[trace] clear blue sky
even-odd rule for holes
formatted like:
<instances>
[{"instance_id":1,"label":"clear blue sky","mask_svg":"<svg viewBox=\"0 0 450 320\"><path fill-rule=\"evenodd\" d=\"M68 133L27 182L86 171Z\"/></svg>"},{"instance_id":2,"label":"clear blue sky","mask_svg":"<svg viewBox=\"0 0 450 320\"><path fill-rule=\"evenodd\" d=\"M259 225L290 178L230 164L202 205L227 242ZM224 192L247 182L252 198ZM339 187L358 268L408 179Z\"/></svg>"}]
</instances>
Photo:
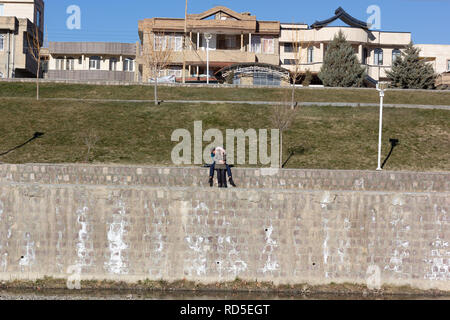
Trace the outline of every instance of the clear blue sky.
<instances>
[{"instance_id":1,"label":"clear blue sky","mask_svg":"<svg viewBox=\"0 0 450 320\"><path fill-rule=\"evenodd\" d=\"M189 0L189 13L199 13L218 5L226 6L238 12L250 12L261 20L278 20L282 22L303 22L311 24L318 20L326 19L334 15L335 9L341 6L352 15L361 20L366 21L370 15L365 12L370 5L378 5L381 9L381 29L388 31L403 31L412 32L414 43L450 44L450 0L311 0L220 0ZM128 0L124 1L114 0L45 0L46 7L45 14L47 32L49 41L109 41L134 42L138 40L138 20L145 18L160 17L170 17L183 18L185 0ZM69 16L65 11L69 5L78 5L81 9L81 30L69 30L66 26L66 21Z\"/></svg>"}]
</instances>

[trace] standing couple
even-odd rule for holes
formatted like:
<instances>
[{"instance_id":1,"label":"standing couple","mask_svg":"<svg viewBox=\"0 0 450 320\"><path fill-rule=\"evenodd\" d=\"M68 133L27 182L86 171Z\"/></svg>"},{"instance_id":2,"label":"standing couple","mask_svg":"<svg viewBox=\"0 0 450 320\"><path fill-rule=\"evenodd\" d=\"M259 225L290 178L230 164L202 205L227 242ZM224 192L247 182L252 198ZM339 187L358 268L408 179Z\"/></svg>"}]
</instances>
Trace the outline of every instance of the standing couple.
<instances>
[{"instance_id":1,"label":"standing couple","mask_svg":"<svg viewBox=\"0 0 450 320\"><path fill-rule=\"evenodd\" d=\"M214 183L213 181L215 170L219 171L218 172L218 182L219 188L227 188L226 174L228 174L229 182L233 187L237 187L236 186L232 178L232 174L230 166L226 162L226 150L221 147L216 147L211 149L211 155L213 162L210 167L209 183L212 188Z\"/></svg>"}]
</instances>

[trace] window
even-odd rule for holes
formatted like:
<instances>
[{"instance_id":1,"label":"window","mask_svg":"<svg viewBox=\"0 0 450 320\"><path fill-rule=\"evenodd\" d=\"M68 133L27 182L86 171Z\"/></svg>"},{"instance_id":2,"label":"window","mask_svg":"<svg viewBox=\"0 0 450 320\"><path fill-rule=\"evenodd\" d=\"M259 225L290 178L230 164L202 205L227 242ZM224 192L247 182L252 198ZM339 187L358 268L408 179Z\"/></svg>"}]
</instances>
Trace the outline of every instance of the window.
<instances>
[{"instance_id":1,"label":"window","mask_svg":"<svg viewBox=\"0 0 450 320\"><path fill-rule=\"evenodd\" d=\"M64 58L62 57L57 57L55 60L55 69L58 70L63 70L64 68Z\"/></svg>"},{"instance_id":2,"label":"window","mask_svg":"<svg viewBox=\"0 0 450 320\"><path fill-rule=\"evenodd\" d=\"M183 41L183 37L181 36L169 35L165 36L159 35L155 35L154 38L154 50L160 50L165 51L163 50L171 49L174 51L182 51Z\"/></svg>"},{"instance_id":3,"label":"window","mask_svg":"<svg viewBox=\"0 0 450 320\"><path fill-rule=\"evenodd\" d=\"M449 71L450 73L450 60L447 60L447 71Z\"/></svg>"},{"instance_id":4,"label":"window","mask_svg":"<svg viewBox=\"0 0 450 320\"><path fill-rule=\"evenodd\" d=\"M92 70L96 70L94 69L100 70L100 66L101 58L98 56L91 56L89 62L89 69Z\"/></svg>"},{"instance_id":5,"label":"window","mask_svg":"<svg viewBox=\"0 0 450 320\"><path fill-rule=\"evenodd\" d=\"M173 50L176 51L182 51L183 42L183 38L180 36L174 36L173 39L174 45Z\"/></svg>"},{"instance_id":6,"label":"window","mask_svg":"<svg viewBox=\"0 0 450 320\"><path fill-rule=\"evenodd\" d=\"M286 53L290 53L294 52L293 43L285 43L284 46L284 52Z\"/></svg>"},{"instance_id":7,"label":"window","mask_svg":"<svg viewBox=\"0 0 450 320\"><path fill-rule=\"evenodd\" d=\"M125 60L124 58L123 65L123 71L130 71L130 72L134 71L134 60L130 58L126 58Z\"/></svg>"},{"instance_id":8,"label":"window","mask_svg":"<svg viewBox=\"0 0 450 320\"><path fill-rule=\"evenodd\" d=\"M236 48L236 38L235 36L231 36L227 35L225 38L225 48L229 49L233 49Z\"/></svg>"},{"instance_id":9,"label":"window","mask_svg":"<svg viewBox=\"0 0 450 320\"><path fill-rule=\"evenodd\" d=\"M314 59L314 47L309 47L308 50L307 62L309 63L313 63Z\"/></svg>"},{"instance_id":10,"label":"window","mask_svg":"<svg viewBox=\"0 0 450 320\"><path fill-rule=\"evenodd\" d=\"M281 83L281 78L278 76L271 73L263 72L255 72L253 76L253 84L256 85L278 85L278 87Z\"/></svg>"},{"instance_id":11,"label":"window","mask_svg":"<svg viewBox=\"0 0 450 320\"><path fill-rule=\"evenodd\" d=\"M379 48L378 48L374 50L374 64L377 65L383 65L383 50Z\"/></svg>"},{"instance_id":12,"label":"window","mask_svg":"<svg viewBox=\"0 0 450 320\"><path fill-rule=\"evenodd\" d=\"M261 53L261 37L257 36L253 36L251 42L251 52L257 53Z\"/></svg>"},{"instance_id":13,"label":"window","mask_svg":"<svg viewBox=\"0 0 450 320\"><path fill-rule=\"evenodd\" d=\"M109 63L109 70L112 71L117 71L117 58L110 58Z\"/></svg>"},{"instance_id":14,"label":"window","mask_svg":"<svg viewBox=\"0 0 450 320\"><path fill-rule=\"evenodd\" d=\"M0 4L0 16L4 16L4 4Z\"/></svg>"},{"instance_id":15,"label":"window","mask_svg":"<svg viewBox=\"0 0 450 320\"><path fill-rule=\"evenodd\" d=\"M284 60L283 64L286 65L295 65L296 63L296 59L284 59Z\"/></svg>"},{"instance_id":16,"label":"window","mask_svg":"<svg viewBox=\"0 0 450 320\"><path fill-rule=\"evenodd\" d=\"M0 51L3 51L4 49L4 42L5 36L2 34L0 34Z\"/></svg>"},{"instance_id":17,"label":"window","mask_svg":"<svg viewBox=\"0 0 450 320\"><path fill-rule=\"evenodd\" d=\"M368 49L366 48L364 48L363 51L362 63L365 64L367 64L368 54Z\"/></svg>"},{"instance_id":18,"label":"window","mask_svg":"<svg viewBox=\"0 0 450 320\"><path fill-rule=\"evenodd\" d=\"M274 38L263 38L259 36L255 36L253 37L252 38L252 46L251 44L252 49L251 51L255 53L274 54L274 45L275 43Z\"/></svg>"},{"instance_id":19,"label":"window","mask_svg":"<svg viewBox=\"0 0 450 320\"><path fill-rule=\"evenodd\" d=\"M275 42L273 38L262 38L262 49L264 54L274 54L274 44Z\"/></svg>"},{"instance_id":20,"label":"window","mask_svg":"<svg viewBox=\"0 0 450 320\"><path fill-rule=\"evenodd\" d=\"M74 63L75 59L73 58L68 58L67 57L66 62L65 70L74 70Z\"/></svg>"},{"instance_id":21,"label":"window","mask_svg":"<svg viewBox=\"0 0 450 320\"><path fill-rule=\"evenodd\" d=\"M80 57L78 59L78 63L80 66L83 62L83 59L84 58Z\"/></svg>"},{"instance_id":22,"label":"window","mask_svg":"<svg viewBox=\"0 0 450 320\"><path fill-rule=\"evenodd\" d=\"M401 57L401 51L398 49L394 49L392 53L392 64L399 58Z\"/></svg>"},{"instance_id":23,"label":"window","mask_svg":"<svg viewBox=\"0 0 450 320\"><path fill-rule=\"evenodd\" d=\"M37 10L36 13L36 22L35 20L36 25L40 28L41 22L41 14L40 10Z\"/></svg>"}]
</instances>

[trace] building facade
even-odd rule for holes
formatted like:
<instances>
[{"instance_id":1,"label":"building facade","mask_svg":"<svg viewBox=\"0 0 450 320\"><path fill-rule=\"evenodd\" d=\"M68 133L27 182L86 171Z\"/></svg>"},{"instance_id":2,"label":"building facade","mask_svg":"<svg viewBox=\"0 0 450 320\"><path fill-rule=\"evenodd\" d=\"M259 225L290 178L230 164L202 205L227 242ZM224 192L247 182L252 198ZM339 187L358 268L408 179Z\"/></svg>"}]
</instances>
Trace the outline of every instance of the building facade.
<instances>
[{"instance_id":1,"label":"building facade","mask_svg":"<svg viewBox=\"0 0 450 320\"><path fill-rule=\"evenodd\" d=\"M44 4L43 0L0 0L0 78L27 77L35 77L37 72L37 62L30 53L34 48L34 44L37 39L42 47L44 34Z\"/></svg>"},{"instance_id":2,"label":"building facade","mask_svg":"<svg viewBox=\"0 0 450 320\"><path fill-rule=\"evenodd\" d=\"M225 7L216 7L202 13L188 15L185 23L185 19L164 18L155 18L139 21L139 35L142 48L153 46L162 36L174 51L171 63L159 76L175 75L178 82L183 79L201 81L206 79L206 43L205 34L211 34L209 60L210 64L209 77L223 78L234 74L233 83L258 84L285 84L283 69L292 73L295 69L304 75L308 70L316 77L322 66L327 47L337 33L341 30L352 45L361 63L365 67L367 76L366 83L373 85L378 81L385 81L393 63L412 39L411 32L395 32L370 30L370 25L351 16L341 8L336 9L334 16L326 20L318 21L311 25L299 23L281 23L277 21L260 21L249 13L238 13ZM449 68L450 46L440 46L418 45L423 51L424 57L433 54L435 71L440 74ZM142 56L138 57L139 65L138 71L144 82L151 78L148 65ZM329 26L338 19L344 22L345 26ZM183 53L183 39L185 27L187 50ZM245 81L240 75L245 74Z\"/></svg>"},{"instance_id":3,"label":"building facade","mask_svg":"<svg viewBox=\"0 0 450 320\"><path fill-rule=\"evenodd\" d=\"M420 56L427 61L433 66L435 70L438 75L436 83L436 87L445 89L450 88L450 45L426 44L419 44L415 46L420 49Z\"/></svg>"},{"instance_id":4,"label":"building facade","mask_svg":"<svg viewBox=\"0 0 450 320\"><path fill-rule=\"evenodd\" d=\"M138 48L137 44L129 43L95 42L50 42L47 55L47 67L45 68L44 77L48 79L59 80L69 80L92 81L98 80L131 82L140 80L137 73L135 72L136 68L135 62Z\"/></svg>"},{"instance_id":5,"label":"building facade","mask_svg":"<svg viewBox=\"0 0 450 320\"><path fill-rule=\"evenodd\" d=\"M278 66L280 61L279 50L280 22L276 21L260 21L249 13L239 13L224 7L219 6L202 13L188 15L185 23L185 19L163 18L155 18L139 21L139 35L142 47L141 53L150 50L147 46L152 46L163 37L165 42L170 44L173 52L170 65L161 72L160 76L171 75L189 80L198 81L207 77L213 78L216 73L223 68L234 64L247 63L257 63L274 65ZM146 81L154 76L150 72L150 68L144 59L140 59L141 65L139 71L142 75L142 79ZM185 25L186 27L186 51L182 51ZM207 75L207 49L209 45L209 75ZM208 45L207 34L212 35Z\"/></svg>"},{"instance_id":6,"label":"building facade","mask_svg":"<svg viewBox=\"0 0 450 320\"><path fill-rule=\"evenodd\" d=\"M366 69L368 80L374 82L387 79L386 71L390 70L395 59L400 56L402 51L412 40L410 32L394 32L372 31L367 23L358 20L352 17L341 8L338 8L333 17L323 21L319 21L310 26L303 24L281 24L280 49L281 66L292 71L296 68L300 69L301 73L305 73L307 69L314 74L318 74L322 66L328 45L340 31L345 35L346 39L353 47L361 63ZM330 26L328 25L339 19L349 26Z\"/></svg>"}]
</instances>

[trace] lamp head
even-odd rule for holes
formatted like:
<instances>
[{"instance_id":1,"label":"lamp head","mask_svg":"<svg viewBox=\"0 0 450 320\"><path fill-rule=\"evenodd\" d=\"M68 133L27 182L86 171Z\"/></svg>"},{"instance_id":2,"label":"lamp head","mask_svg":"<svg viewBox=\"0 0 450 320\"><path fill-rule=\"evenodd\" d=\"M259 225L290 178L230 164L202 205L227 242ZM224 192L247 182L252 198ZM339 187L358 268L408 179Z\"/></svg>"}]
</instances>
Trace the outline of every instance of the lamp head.
<instances>
[{"instance_id":1,"label":"lamp head","mask_svg":"<svg viewBox=\"0 0 450 320\"><path fill-rule=\"evenodd\" d=\"M399 144L399 140L397 139L390 139L390 142L392 146L393 147L397 146Z\"/></svg>"},{"instance_id":2,"label":"lamp head","mask_svg":"<svg viewBox=\"0 0 450 320\"><path fill-rule=\"evenodd\" d=\"M212 38L212 34L210 33L205 33L204 36L207 41L211 40Z\"/></svg>"}]
</instances>

